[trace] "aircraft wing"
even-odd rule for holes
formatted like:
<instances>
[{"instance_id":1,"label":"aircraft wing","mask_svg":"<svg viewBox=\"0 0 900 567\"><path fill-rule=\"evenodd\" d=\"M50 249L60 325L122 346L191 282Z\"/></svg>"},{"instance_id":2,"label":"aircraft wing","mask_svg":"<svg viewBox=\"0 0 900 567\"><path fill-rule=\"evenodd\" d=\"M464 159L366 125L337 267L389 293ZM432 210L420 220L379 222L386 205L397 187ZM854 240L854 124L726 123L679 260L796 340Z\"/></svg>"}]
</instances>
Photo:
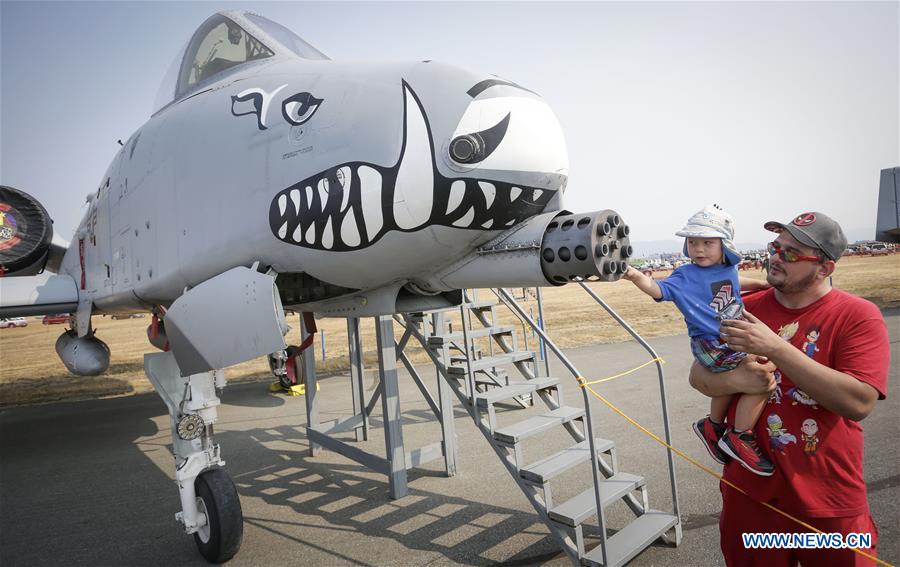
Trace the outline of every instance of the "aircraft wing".
<instances>
[{"instance_id":1,"label":"aircraft wing","mask_svg":"<svg viewBox=\"0 0 900 567\"><path fill-rule=\"evenodd\" d=\"M76 310L78 303L78 291L76 282L71 276L64 274L50 274L46 273L35 276L7 277L0 278L0 317L6 317L70 313Z\"/></svg>"}]
</instances>

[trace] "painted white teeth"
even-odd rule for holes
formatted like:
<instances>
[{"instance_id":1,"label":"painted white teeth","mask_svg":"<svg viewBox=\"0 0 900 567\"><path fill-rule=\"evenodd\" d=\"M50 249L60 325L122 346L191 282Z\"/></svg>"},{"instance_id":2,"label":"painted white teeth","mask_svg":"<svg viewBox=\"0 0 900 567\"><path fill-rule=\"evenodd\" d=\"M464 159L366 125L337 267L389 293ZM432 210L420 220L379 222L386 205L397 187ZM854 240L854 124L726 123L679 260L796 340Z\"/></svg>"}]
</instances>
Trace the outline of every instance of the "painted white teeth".
<instances>
[{"instance_id":1,"label":"painted white teeth","mask_svg":"<svg viewBox=\"0 0 900 567\"><path fill-rule=\"evenodd\" d=\"M342 188L342 202L340 207L340 211L343 212L348 208L351 187L352 173L350 167L345 166L338 170L337 178Z\"/></svg>"},{"instance_id":2,"label":"painted white teeth","mask_svg":"<svg viewBox=\"0 0 900 567\"><path fill-rule=\"evenodd\" d=\"M312 211L313 194L311 185L305 188L306 198L307 210Z\"/></svg>"},{"instance_id":3,"label":"painted white teeth","mask_svg":"<svg viewBox=\"0 0 900 567\"><path fill-rule=\"evenodd\" d=\"M463 200L465 193L465 181L461 180L456 180L451 185L446 214L449 214L456 210Z\"/></svg>"},{"instance_id":4,"label":"painted white teeth","mask_svg":"<svg viewBox=\"0 0 900 567\"><path fill-rule=\"evenodd\" d=\"M315 222L308 227L305 237L306 242L313 244L315 243Z\"/></svg>"},{"instance_id":5,"label":"painted white teeth","mask_svg":"<svg viewBox=\"0 0 900 567\"><path fill-rule=\"evenodd\" d=\"M493 225L493 219L489 219L488 221L482 224L482 227L488 229Z\"/></svg>"},{"instance_id":6,"label":"painted white teeth","mask_svg":"<svg viewBox=\"0 0 900 567\"><path fill-rule=\"evenodd\" d=\"M321 178L317 186L318 191L320 200L321 210L325 210L329 195L329 184L327 178Z\"/></svg>"},{"instance_id":7,"label":"painted white teeth","mask_svg":"<svg viewBox=\"0 0 900 567\"><path fill-rule=\"evenodd\" d=\"M470 227L474 219L475 212L474 207L470 207L463 217L453 222L452 225L454 226L466 228Z\"/></svg>"},{"instance_id":8,"label":"painted white teeth","mask_svg":"<svg viewBox=\"0 0 900 567\"><path fill-rule=\"evenodd\" d=\"M298 224L292 235L293 240L298 243L303 243L303 238L302 225L298 223Z\"/></svg>"},{"instance_id":9,"label":"painted white teeth","mask_svg":"<svg viewBox=\"0 0 900 567\"><path fill-rule=\"evenodd\" d=\"M484 207L489 210L494 201L496 194L496 189L494 185L490 183L479 181L478 183L484 195L486 205Z\"/></svg>"},{"instance_id":10,"label":"painted white teeth","mask_svg":"<svg viewBox=\"0 0 900 567\"><path fill-rule=\"evenodd\" d=\"M278 201L279 208L280 212L280 216L283 217L286 211L287 197L287 196L283 194L279 196Z\"/></svg>"},{"instance_id":11,"label":"painted white teeth","mask_svg":"<svg viewBox=\"0 0 900 567\"><path fill-rule=\"evenodd\" d=\"M332 219L329 215L324 230L322 237L322 246L327 249L331 249L333 244Z\"/></svg>"},{"instance_id":12,"label":"painted white teeth","mask_svg":"<svg viewBox=\"0 0 900 567\"><path fill-rule=\"evenodd\" d=\"M514 202L520 195L523 191L518 187L512 187L510 190L510 202Z\"/></svg>"},{"instance_id":13,"label":"painted white teeth","mask_svg":"<svg viewBox=\"0 0 900 567\"><path fill-rule=\"evenodd\" d=\"M341 235L341 239L346 246L355 247L360 244L360 239L358 226L354 210L350 209L343 219L340 231Z\"/></svg>"},{"instance_id":14,"label":"painted white teeth","mask_svg":"<svg viewBox=\"0 0 900 567\"><path fill-rule=\"evenodd\" d=\"M408 88L404 87L407 116L404 135L406 140L405 149L396 179L393 204L394 220L398 228L406 230L419 227L428 222L432 212L434 194L432 190L434 177L432 153L427 126L420 107Z\"/></svg>"},{"instance_id":15,"label":"painted white teeth","mask_svg":"<svg viewBox=\"0 0 900 567\"><path fill-rule=\"evenodd\" d=\"M278 231L278 237L283 240L285 238L287 230L287 225L288 225L287 221L285 221Z\"/></svg>"},{"instance_id":16,"label":"painted white teeth","mask_svg":"<svg viewBox=\"0 0 900 567\"><path fill-rule=\"evenodd\" d=\"M293 189L290 194L292 200L295 208L295 215L299 216L300 204L300 193L299 189Z\"/></svg>"},{"instance_id":17,"label":"painted white teeth","mask_svg":"<svg viewBox=\"0 0 900 567\"><path fill-rule=\"evenodd\" d=\"M512 226L516 222L514 218L506 223L506 226Z\"/></svg>"},{"instance_id":18,"label":"painted white teeth","mask_svg":"<svg viewBox=\"0 0 900 567\"><path fill-rule=\"evenodd\" d=\"M542 190L534 190L532 199L535 201L538 199L539 199L543 192Z\"/></svg>"},{"instance_id":19,"label":"painted white teeth","mask_svg":"<svg viewBox=\"0 0 900 567\"><path fill-rule=\"evenodd\" d=\"M366 166L360 166L357 171L360 181L360 186L362 201L362 214L364 219L367 236L367 240L371 241L380 231L383 225L382 198L382 181L381 174L373 168Z\"/></svg>"}]
</instances>

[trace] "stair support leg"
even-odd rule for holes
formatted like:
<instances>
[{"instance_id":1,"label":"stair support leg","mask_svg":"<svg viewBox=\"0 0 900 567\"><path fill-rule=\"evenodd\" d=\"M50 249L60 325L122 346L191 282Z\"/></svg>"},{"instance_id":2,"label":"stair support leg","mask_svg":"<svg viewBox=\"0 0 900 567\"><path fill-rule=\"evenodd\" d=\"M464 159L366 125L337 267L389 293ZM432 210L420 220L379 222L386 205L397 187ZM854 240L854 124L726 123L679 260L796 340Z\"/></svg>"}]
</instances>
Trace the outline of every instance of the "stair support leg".
<instances>
[{"instance_id":1,"label":"stair support leg","mask_svg":"<svg viewBox=\"0 0 900 567\"><path fill-rule=\"evenodd\" d=\"M396 362L397 358L393 329L393 320L391 316L380 316L375 319L379 369L383 389L382 402L387 459L390 465L389 475L390 497L397 500L408 494L405 454L403 442L400 407L398 378Z\"/></svg>"},{"instance_id":2,"label":"stair support leg","mask_svg":"<svg viewBox=\"0 0 900 567\"><path fill-rule=\"evenodd\" d=\"M355 428L355 437L358 442L368 440L369 423L364 400L364 371L362 361L362 349L359 320L358 318L348 318L347 322L352 398L354 415L362 415L362 428Z\"/></svg>"}]
</instances>

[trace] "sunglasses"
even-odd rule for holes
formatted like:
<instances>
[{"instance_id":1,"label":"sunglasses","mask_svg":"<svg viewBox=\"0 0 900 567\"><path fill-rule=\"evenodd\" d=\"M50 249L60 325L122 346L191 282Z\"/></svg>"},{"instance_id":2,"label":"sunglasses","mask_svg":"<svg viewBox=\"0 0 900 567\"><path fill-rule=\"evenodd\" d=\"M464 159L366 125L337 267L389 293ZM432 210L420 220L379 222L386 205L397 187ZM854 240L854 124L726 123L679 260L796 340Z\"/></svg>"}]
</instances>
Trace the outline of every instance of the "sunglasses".
<instances>
[{"instance_id":1,"label":"sunglasses","mask_svg":"<svg viewBox=\"0 0 900 567\"><path fill-rule=\"evenodd\" d=\"M767 251L770 256L778 256L783 261L787 263L792 263L802 261L808 261L821 262L822 260L819 256L802 255L791 249L783 249L777 242L770 242L767 246Z\"/></svg>"}]
</instances>

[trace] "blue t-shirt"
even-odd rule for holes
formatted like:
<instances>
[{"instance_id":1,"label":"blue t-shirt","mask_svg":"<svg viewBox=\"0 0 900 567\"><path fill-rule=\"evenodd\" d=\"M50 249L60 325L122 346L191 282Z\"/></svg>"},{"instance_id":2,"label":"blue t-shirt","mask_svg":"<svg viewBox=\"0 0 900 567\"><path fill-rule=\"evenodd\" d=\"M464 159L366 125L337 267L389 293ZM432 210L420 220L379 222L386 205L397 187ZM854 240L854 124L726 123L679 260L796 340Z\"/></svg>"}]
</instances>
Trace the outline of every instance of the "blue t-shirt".
<instances>
[{"instance_id":1,"label":"blue t-shirt","mask_svg":"<svg viewBox=\"0 0 900 567\"><path fill-rule=\"evenodd\" d=\"M719 338L721 319L735 319L740 312L741 303L737 267L722 264L708 267L701 267L694 264L688 264L678 268L667 278L657 282L662 292L662 297L659 301L673 301L684 317L691 338Z\"/></svg>"}]
</instances>

